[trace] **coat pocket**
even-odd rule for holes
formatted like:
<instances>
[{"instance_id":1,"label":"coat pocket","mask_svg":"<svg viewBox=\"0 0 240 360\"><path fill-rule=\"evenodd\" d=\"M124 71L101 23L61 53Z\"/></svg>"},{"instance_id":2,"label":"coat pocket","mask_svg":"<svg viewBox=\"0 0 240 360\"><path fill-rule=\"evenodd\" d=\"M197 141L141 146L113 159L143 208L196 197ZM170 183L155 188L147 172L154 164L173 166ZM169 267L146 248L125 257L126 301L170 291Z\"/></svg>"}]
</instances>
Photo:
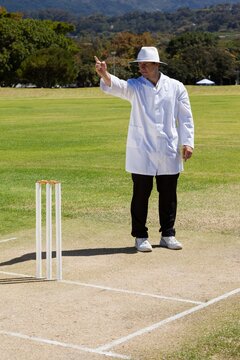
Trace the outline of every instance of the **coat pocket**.
<instances>
[{"instance_id":1,"label":"coat pocket","mask_svg":"<svg viewBox=\"0 0 240 360\"><path fill-rule=\"evenodd\" d=\"M141 147L143 142L143 128L138 126L130 125L129 126L128 132L127 145L128 147L137 148Z\"/></svg>"},{"instance_id":2,"label":"coat pocket","mask_svg":"<svg viewBox=\"0 0 240 360\"><path fill-rule=\"evenodd\" d=\"M179 155L179 151L177 141L172 140L165 138L166 139L161 139L162 143L162 151L165 156L169 157L174 158Z\"/></svg>"}]
</instances>

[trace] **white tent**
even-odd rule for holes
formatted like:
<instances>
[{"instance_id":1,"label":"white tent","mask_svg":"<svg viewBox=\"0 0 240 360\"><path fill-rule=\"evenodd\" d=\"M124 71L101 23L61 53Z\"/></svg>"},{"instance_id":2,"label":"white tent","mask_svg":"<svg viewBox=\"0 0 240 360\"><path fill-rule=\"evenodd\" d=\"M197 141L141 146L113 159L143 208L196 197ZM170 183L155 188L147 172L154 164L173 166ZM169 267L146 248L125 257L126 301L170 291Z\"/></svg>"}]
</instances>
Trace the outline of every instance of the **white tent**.
<instances>
[{"instance_id":1,"label":"white tent","mask_svg":"<svg viewBox=\"0 0 240 360\"><path fill-rule=\"evenodd\" d=\"M203 79L195 83L198 85L214 85L215 83L215 82L208 79Z\"/></svg>"}]
</instances>

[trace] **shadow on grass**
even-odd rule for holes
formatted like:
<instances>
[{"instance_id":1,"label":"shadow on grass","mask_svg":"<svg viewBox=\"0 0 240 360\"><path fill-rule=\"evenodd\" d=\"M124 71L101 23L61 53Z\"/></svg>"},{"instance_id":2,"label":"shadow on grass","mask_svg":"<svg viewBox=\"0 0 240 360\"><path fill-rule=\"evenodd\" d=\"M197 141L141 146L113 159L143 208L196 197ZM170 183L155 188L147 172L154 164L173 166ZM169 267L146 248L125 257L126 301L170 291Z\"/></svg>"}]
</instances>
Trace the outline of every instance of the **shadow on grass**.
<instances>
[{"instance_id":1,"label":"shadow on grass","mask_svg":"<svg viewBox=\"0 0 240 360\"><path fill-rule=\"evenodd\" d=\"M70 250L66 250L62 251L62 256L66 256L64 257L71 256L69 257L78 256L82 256L86 257L91 256L108 255L121 254L133 254L137 253L137 250L133 247L120 247L118 248L96 248L84 249ZM35 260L36 260L36 254L37 253L33 252L31 253L25 254L19 257L14 258L0 263L0 266L8 266L28 261ZM42 259L46 259L46 252L42 252ZM56 253L54 250L52 253L52 257L54 258L56 257Z\"/></svg>"}]
</instances>

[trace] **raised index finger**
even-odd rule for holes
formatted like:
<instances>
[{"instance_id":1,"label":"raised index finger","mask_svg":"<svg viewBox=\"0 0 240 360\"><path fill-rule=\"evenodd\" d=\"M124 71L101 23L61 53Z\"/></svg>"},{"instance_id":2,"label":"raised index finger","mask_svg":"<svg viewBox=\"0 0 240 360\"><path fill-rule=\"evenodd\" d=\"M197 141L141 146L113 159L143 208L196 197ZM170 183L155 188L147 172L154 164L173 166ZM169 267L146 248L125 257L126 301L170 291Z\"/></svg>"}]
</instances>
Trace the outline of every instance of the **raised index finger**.
<instances>
[{"instance_id":1,"label":"raised index finger","mask_svg":"<svg viewBox=\"0 0 240 360\"><path fill-rule=\"evenodd\" d=\"M100 64L100 60L96 57L98 56L94 56L95 61L96 63L99 62Z\"/></svg>"}]
</instances>

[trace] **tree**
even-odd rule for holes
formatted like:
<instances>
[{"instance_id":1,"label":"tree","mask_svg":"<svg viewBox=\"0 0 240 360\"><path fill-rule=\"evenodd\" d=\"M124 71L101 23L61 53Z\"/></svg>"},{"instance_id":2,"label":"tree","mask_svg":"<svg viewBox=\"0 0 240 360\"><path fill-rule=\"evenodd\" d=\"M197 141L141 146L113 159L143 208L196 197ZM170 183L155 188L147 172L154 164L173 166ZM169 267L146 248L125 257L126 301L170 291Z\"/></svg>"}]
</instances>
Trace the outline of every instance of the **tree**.
<instances>
[{"instance_id":1,"label":"tree","mask_svg":"<svg viewBox=\"0 0 240 360\"><path fill-rule=\"evenodd\" d=\"M191 49L195 48L199 46L208 48L214 46L216 46L217 42L217 36L210 33L202 32L188 32L184 34L179 36L174 37L169 43L166 49L166 52L171 56L173 56L187 49Z\"/></svg>"},{"instance_id":2,"label":"tree","mask_svg":"<svg viewBox=\"0 0 240 360\"><path fill-rule=\"evenodd\" d=\"M22 82L32 83L39 87L46 87L50 88L59 85L65 85L74 82L77 76L77 69L73 60L72 54L67 50L55 47L50 47L52 48L42 49L37 51L33 54L28 57L21 65L20 69L18 70L18 74Z\"/></svg>"},{"instance_id":3,"label":"tree","mask_svg":"<svg viewBox=\"0 0 240 360\"><path fill-rule=\"evenodd\" d=\"M199 33L186 33L171 40L166 50L169 56L167 72L168 75L176 78L186 84L195 84L197 80L205 77L210 78L218 84L230 84L234 83L234 74L236 66L236 61L234 56L226 49L218 48L218 41L217 37L209 33Z\"/></svg>"},{"instance_id":4,"label":"tree","mask_svg":"<svg viewBox=\"0 0 240 360\"><path fill-rule=\"evenodd\" d=\"M20 19L22 18L22 14L20 13L10 13L2 6L0 6L0 18L4 18L5 16L5 18Z\"/></svg>"},{"instance_id":5,"label":"tree","mask_svg":"<svg viewBox=\"0 0 240 360\"><path fill-rule=\"evenodd\" d=\"M77 85L81 87L92 86L97 86L99 82L99 78L96 73L95 68L95 64L94 55L98 56L102 59L102 54L106 51L104 46L108 46L108 41L106 40L101 41L101 39L94 36L92 37L88 35L77 40L78 51L75 57L77 63L78 71L77 81Z\"/></svg>"},{"instance_id":6,"label":"tree","mask_svg":"<svg viewBox=\"0 0 240 360\"><path fill-rule=\"evenodd\" d=\"M235 84L237 64L235 60L235 57L226 50L222 50L217 48L212 48L210 52L211 62L210 70L209 72L211 76L211 77L218 85Z\"/></svg>"},{"instance_id":7,"label":"tree","mask_svg":"<svg viewBox=\"0 0 240 360\"><path fill-rule=\"evenodd\" d=\"M53 23L49 21L43 21L27 19L0 17L0 84L9 86L19 82L18 74L18 70L22 62L30 56L30 55L43 48L48 48L54 45L63 49L75 52L76 48L72 40L66 37L65 34L71 27L63 25L59 23Z\"/></svg>"}]
</instances>

